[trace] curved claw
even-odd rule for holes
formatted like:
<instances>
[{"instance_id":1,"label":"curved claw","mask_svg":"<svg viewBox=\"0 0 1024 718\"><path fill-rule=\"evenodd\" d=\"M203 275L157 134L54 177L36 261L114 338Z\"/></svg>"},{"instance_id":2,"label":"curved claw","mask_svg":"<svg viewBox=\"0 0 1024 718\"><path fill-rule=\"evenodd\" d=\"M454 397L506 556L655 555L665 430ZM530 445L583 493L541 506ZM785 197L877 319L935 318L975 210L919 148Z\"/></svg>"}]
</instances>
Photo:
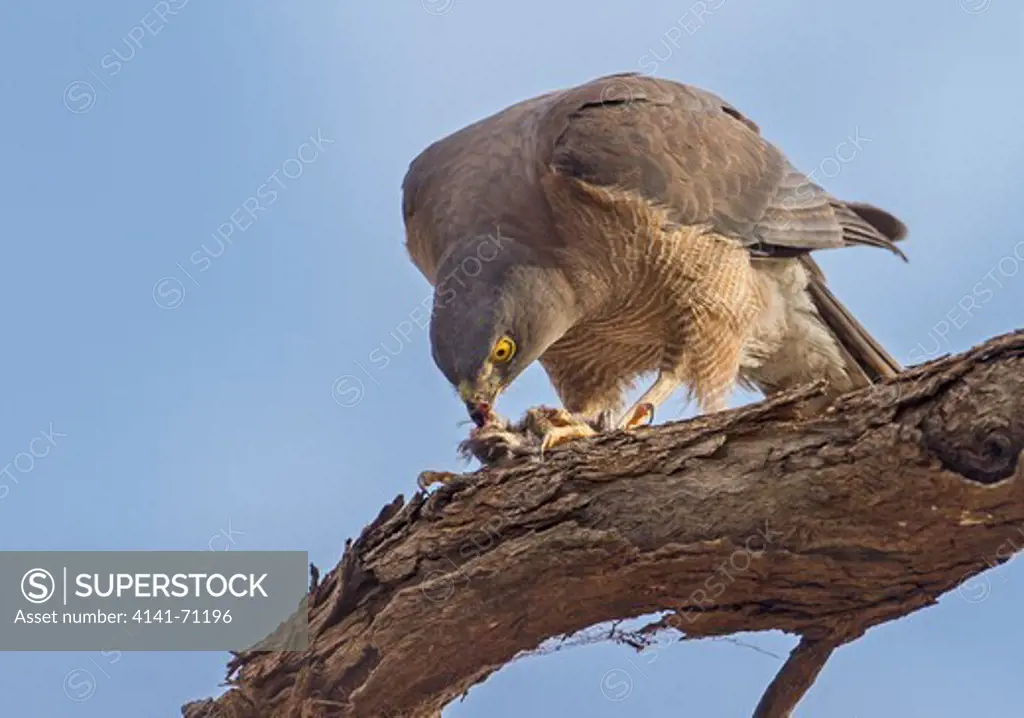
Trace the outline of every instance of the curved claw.
<instances>
[{"instance_id":1,"label":"curved claw","mask_svg":"<svg viewBox=\"0 0 1024 718\"><path fill-rule=\"evenodd\" d=\"M621 427L625 430L629 430L653 424L655 408L652 403L646 402L635 406L627 417L625 417Z\"/></svg>"},{"instance_id":2,"label":"curved claw","mask_svg":"<svg viewBox=\"0 0 1024 718\"><path fill-rule=\"evenodd\" d=\"M587 424L583 423L575 423L570 425L556 426L552 428L545 434L540 447L541 457L548 450L556 446L578 439L594 436L597 432Z\"/></svg>"}]
</instances>

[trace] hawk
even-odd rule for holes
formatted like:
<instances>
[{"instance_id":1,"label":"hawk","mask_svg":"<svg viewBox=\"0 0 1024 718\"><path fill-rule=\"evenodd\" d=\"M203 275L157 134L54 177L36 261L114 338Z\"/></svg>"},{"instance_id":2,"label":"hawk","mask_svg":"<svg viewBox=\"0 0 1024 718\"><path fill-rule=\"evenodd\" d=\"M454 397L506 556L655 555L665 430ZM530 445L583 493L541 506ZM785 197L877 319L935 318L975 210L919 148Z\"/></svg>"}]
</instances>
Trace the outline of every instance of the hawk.
<instances>
[{"instance_id":1,"label":"hawk","mask_svg":"<svg viewBox=\"0 0 1024 718\"><path fill-rule=\"evenodd\" d=\"M520 102L431 144L412 161L403 182L403 215L410 258L435 289L429 334L434 362L460 396L478 427L488 421L498 394L535 360L545 369L566 411L589 426L630 428L681 387L687 387L703 413L723 410L736 384L768 394L824 379L829 397L896 375L900 366L831 293L811 251L857 245L885 248L907 260L894 243L906 235L906 227L891 214L868 204L838 200L797 170L742 112L709 91L662 79L624 72ZM634 406L614 419L635 379L656 371L656 379Z\"/></svg>"}]
</instances>

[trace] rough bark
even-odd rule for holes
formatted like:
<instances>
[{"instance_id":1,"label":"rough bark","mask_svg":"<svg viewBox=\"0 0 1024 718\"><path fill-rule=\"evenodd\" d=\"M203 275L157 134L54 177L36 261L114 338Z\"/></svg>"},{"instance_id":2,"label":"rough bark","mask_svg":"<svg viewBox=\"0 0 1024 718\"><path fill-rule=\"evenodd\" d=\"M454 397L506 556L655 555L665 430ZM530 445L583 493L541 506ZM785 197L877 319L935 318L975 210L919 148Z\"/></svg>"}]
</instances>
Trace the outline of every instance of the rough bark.
<instances>
[{"instance_id":1,"label":"rough bark","mask_svg":"<svg viewBox=\"0 0 1024 718\"><path fill-rule=\"evenodd\" d=\"M786 716L813 681L832 650L873 626L921 609L974 574L1009 559L1024 540L1024 330L966 352L909 370L891 383L843 396L825 413L805 418L799 408L814 398L806 391L709 417L588 439L552 451L541 461L467 475L431 494L396 499L346 548L340 564L321 579L310 598L310 647L305 652L237 655L229 666L230 689L222 696L183 707L187 718L438 716L444 706L517 656L549 639L608 621L669 610L674 612L641 632L646 636L671 625L693 638L780 628L803 638L757 708L759 718Z\"/></svg>"}]
</instances>

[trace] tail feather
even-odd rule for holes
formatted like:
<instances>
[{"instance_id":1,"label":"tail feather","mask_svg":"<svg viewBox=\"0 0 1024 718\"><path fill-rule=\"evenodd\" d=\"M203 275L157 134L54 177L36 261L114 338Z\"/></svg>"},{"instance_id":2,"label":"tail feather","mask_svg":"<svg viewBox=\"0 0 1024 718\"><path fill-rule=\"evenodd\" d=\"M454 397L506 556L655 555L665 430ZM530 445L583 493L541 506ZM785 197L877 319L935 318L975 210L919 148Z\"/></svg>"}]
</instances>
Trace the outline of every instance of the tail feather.
<instances>
[{"instance_id":1,"label":"tail feather","mask_svg":"<svg viewBox=\"0 0 1024 718\"><path fill-rule=\"evenodd\" d=\"M826 285L823 274L815 261L806 255L802 258L811 274L808 291L820 318L838 342L840 352L846 365L846 371L854 388L860 388L896 376L902 369L901 364L886 351L882 346L833 294Z\"/></svg>"},{"instance_id":2,"label":"tail feather","mask_svg":"<svg viewBox=\"0 0 1024 718\"><path fill-rule=\"evenodd\" d=\"M902 370L902 366L870 334L828 288L823 272L809 254L801 257L810 277L808 292L821 319L837 341L851 382L854 387L861 387L893 377ZM870 204L857 202L842 202L844 206L884 239L906 260L906 256L893 245L906 237L907 229L904 223L888 212Z\"/></svg>"},{"instance_id":3,"label":"tail feather","mask_svg":"<svg viewBox=\"0 0 1024 718\"><path fill-rule=\"evenodd\" d=\"M839 394L886 380L901 373L902 367L834 295L829 289L823 272L810 254L804 254L795 260L804 271L799 273L804 279L795 284L785 268L791 260L759 261L762 275L782 299L786 318L780 327L778 314L767 320L762 330L768 337L781 329L782 336L759 347L756 340L751 344L749 365L741 369L741 385L759 389L767 395L821 378L827 379L831 387L823 398L827 401ZM886 211L864 203L837 203L843 208L845 219L844 230L873 236L871 244L892 249L903 256L894 243L903 239L907 232L904 224Z\"/></svg>"},{"instance_id":4,"label":"tail feather","mask_svg":"<svg viewBox=\"0 0 1024 718\"><path fill-rule=\"evenodd\" d=\"M907 234L907 226L897 218L884 210L866 203L848 201L843 204L892 242L897 242L905 238Z\"/></svg>"}]
</instances>

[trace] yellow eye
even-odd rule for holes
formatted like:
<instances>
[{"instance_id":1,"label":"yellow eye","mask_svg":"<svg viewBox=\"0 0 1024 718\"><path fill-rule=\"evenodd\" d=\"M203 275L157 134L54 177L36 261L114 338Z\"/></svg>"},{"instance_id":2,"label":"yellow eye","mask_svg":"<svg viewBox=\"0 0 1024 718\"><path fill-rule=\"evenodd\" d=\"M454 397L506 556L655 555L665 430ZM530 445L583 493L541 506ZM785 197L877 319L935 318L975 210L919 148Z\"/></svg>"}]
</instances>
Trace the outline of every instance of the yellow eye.
<instances>
[{"instance_id":1,"label":"yellow eye","mask_svg":"<svg viewBox=\"0 0 1024 718\"><path fill-rule=\"evenodd\" d=\"M497 341L492 349L490 359L494 362L503 363L509 361L515 353L516 348L514 341L510 338L506 336L501 338Z\"/></svg>"}]
</instances>

